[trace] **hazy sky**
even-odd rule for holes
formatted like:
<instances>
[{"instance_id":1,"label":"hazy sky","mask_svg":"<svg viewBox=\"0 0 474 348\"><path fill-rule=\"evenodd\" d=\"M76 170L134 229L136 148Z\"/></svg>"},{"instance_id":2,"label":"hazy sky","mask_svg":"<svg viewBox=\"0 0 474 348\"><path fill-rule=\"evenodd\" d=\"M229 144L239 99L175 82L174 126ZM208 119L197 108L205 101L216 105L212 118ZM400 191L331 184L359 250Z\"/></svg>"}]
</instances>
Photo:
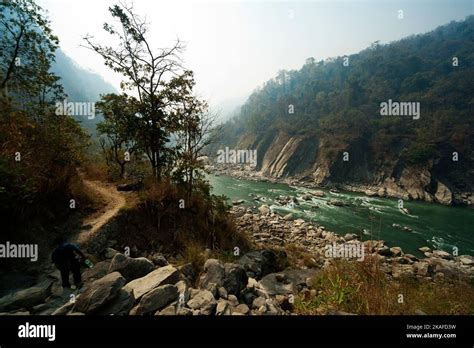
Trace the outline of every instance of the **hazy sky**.
<instances>
[{"instance_id":1,"label":"hazy sky","mask_svg":"<svg viewBox=\"0 0 474 348\"><path fill-rule=\"evenodd\" d=\"M281 69L299 69L308 57L319 59L358 52L377 40L386 43L413 34L423 33L454 20L460 20L473 13L474 0L422 1L418 0L396 1L252 1L220 1L208 2L188 0L134 0L136 11L145 16L151 23L151 44L157 47L169 47L177 37L186 42L187 48L183 56L186 67L194 71L199 95L208 99L212 105L220 105L249 95L255 88L274 76ZM106 43L108 38L102 28L103 23L111 20L107 8L117 1L101 0L38 0L39 5L48 10L54 32L59 36L62 49L80 65L99 74L118 88L121 78L104 66L101 58L91 51L79 46L84 44L82 38L88 33L94 35L99 42ZM399 19L399 9L403 11L403 19Z\"/></svg>"}]
</instances>

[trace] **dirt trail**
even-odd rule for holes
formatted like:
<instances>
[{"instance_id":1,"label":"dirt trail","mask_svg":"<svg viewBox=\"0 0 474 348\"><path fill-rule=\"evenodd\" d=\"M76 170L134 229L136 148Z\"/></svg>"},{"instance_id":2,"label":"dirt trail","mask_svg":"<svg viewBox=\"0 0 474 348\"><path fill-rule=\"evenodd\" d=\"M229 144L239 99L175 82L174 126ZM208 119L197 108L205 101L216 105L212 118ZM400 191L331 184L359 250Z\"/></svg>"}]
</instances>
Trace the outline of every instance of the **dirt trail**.
<instances>
[{"instance_id":1,"label":"dirt trail","mask_svg":"<svg viewBox=\"0 0 474 348\"><path fill-rule=\"evenodd\" d=\"M83 178L84 185L90 190L99 196L103 200L105 201L106 205L99 211L88 217L83 221L83 225L80 232L75 238L74 242L80 245L82 245L93 236L108 222L113 218L126 203L125 195L117 191L115 186L99 181L94 181Z\"/></svg>"}]
</instances>

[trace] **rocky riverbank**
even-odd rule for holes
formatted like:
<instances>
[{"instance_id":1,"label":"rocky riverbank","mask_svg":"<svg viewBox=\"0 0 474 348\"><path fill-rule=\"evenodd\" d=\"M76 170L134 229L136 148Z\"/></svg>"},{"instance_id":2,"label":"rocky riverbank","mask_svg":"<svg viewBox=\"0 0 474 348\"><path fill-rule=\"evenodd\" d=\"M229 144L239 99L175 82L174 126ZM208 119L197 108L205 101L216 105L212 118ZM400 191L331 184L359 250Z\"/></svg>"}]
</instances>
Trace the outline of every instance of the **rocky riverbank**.
<instances>
[{"instance_id":1,"label":"rocky riverbank","mask_svg":"<svg viewBox=\"0 0 474 348\"><path fill-rule=\"evenodd\" d=\"M364 257L372 256L378 259L381 267L388 277L394 279L402 277L422 278L429 281L441 281L449 278L462 279L474 279L474 258L469 255L455 256L441 250L433 250L426 246L419 249L424 256L422 259L404 252L400 247L392 246L387 246L383 240L368 240L361 242L356 234L348 234L341 236L333 232L328 231L322 226L312 224L301 219L293 220L291 213L284 217L272 212L268 206L262 205L256 212L249 208L241 207L234 207L232 211L236 219L238 227L254 238L255 242L260 243L262 247L273 247L286 248L290 245L295 245L304 250L311 259L316 268L325 268L335 259L334 254L328 253L328 249L350 250L351 245L362 245L364 249Z\"/></svg>"},{"instance_id":2,"label":"rocky riverbank","mask_svg":"<svg viewBox=\"0 0 474 348\"><path fill-rule=\"evenodd\" d=\"M310 189L326 188L327 189L338 189L353 192L363 193L369 197L376 196L383 198L397 198L405 200L419 200L447 205L464 205L474 207L474 195L470 192L453 192L442 183L438 183L435 192L429 193L423 189L423 183L419 182L416 175L410 176L407 174L401 182L388 178L381 183L376 185L370 185L347 183L333 183L319 184L306 178L301 178L291 177L287 178L281 177L268 177L248 166L236 165L208 164L205 169L210 173L220 176L229 176L234 178L247 180L286 184L291 186L302 187Z\"/></svg>"},{"instance_id":3,"label":"rocky riverbank","mask_svg":"<svg viewBox=\"0 0 474 348\"><path fill-rule=\"evenodd\" d=\"M36 286L11 294L0 299L0 315L235 315L292 315L295 297L308 293L315 294L312 278L341 258L354 262L360 262L369 257L376 260L389 281L408 278L418 281L440 283L463 280L470 281L474 280L474 258L467 255L455 256L443 251L422 247L423 259L406 253L398 247L390 247L380 240L358 241L356 234L348 234L343 237L300 219L295 220L289 215L283 217L271 212L268 206L263 205L257 211L241 206L233 208L231 212L239 229L247 234L258 249L235 258L231 263L212 258L207 259L202 269L197 269L190 263L175 265L169 264L163 255L157 254L134 258L126 256L111 248L105 250L101 261L83 273L84 286L79 290L62 290L59 272L51 269ZM363 250L363 254L338 255L327 250ZM288 263L296 247L302 262Z\"/></svg>"}]
</instances>

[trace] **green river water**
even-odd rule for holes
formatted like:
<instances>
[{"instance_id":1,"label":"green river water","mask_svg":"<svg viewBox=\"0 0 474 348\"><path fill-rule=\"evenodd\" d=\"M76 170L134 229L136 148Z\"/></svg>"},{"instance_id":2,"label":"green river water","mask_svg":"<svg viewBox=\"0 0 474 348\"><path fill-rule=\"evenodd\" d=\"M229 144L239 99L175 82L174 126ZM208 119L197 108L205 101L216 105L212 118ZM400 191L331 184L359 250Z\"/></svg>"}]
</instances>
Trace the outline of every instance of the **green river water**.
<instances>
[{"instance_id":1,"label":"green river water","mask_svg":"<svg viewBox=\"0 0 474 348\"><path fill-rule=\"evenodd\" d=\"M251 181L222 176L216 176L210 175L208 179L213 187L213 193L217 195L224 195L231 200L244 200L244 204L251 207L258 207L263 204L267 204L276 212L283 216L291 212L295 218L300 218L324 226L328 230L343 235L347 233L357 233L362 240L371 239L381 239L386 241L389 246L400 246L404 252L420 256L419 247L426 246L436 249L441 249L451 253L457 247L459 255L467 254L474 255L474 210L467 207L451 207L418 201L404 202L404 206L410 211L408 215L403 214L398 208L398 200L394 199L374 197L368 197L363 194L343 191L335 193L324 190L325 197L313 197L311 201L305 201L300 197L310 189L293 187L283 184ZM274 201L280 195L298 197L299 205L291 206L283 206ZM348 206L337 207L326 203L331 200L344 201ZM263 197L263 201L255 201L251 194ZM404 230L403 226L412 230Z\"/></svg>"}]
</instances>

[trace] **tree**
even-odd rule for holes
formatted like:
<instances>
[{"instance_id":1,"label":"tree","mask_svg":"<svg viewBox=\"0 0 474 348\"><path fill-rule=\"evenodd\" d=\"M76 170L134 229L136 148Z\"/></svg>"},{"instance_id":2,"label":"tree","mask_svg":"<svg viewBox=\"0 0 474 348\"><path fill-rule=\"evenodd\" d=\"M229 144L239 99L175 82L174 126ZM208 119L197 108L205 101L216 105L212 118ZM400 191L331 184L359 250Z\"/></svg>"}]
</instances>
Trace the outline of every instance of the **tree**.
<instances>
[{"instance_id":1,"label":"tree","mask_svg":"<svg viewBox=\"0 0 474 348\"><path fill-rule=\"evenodd\" d=\"M156 53L151 47L148 37L149 24L133 12L133 6L122 4L109 8L112 17L120 22L120 28L104 23L104 30L120 42L117 48L95 44L91 35L86 36L87 47L93 50L103 57L105 64L125 77L122 86L125 90L134 90L137 96L138 104L138 132L140 145L146 154L151 164L153 175L160 180L167 166L171 165L172 152L166 145L169 140L170 132L173 127L173 122L170 118L174 102L168 98L174 93L169 83L170 79L179 75L182 71L179 56L183 48L182 43L178 40L173 47L158 49Z\"/></svg>"},{"instance_id":2,"label":"tree","mask_svg":"<svg viewBox=\"0 0 474 348\"><path fill-rule=\"evenodd\" d=\"M0 38L0 91L4 96L12 93L21 94L21 98L40 98L36 100L45 102L45 96L49 94L61 96L62 88L58 83L58 78L48 71L54 58L54 52L58 46L59 40L52 32L49 26L49 22L42 13L42 8L32 0L11 0L0 4L0 30L2 34Z\"/></svg>"},{"instance_id":3,"label":"tree","mask_svg":"<svg viewBox=\"0 0 474 348\"><path fill-rule=\"evenodd\" d=\"M96 126L100 137L99 141L105 156L106 162L110 167L113 163L118 165L120 169L120 178L123 178L125 173L125 167L131 157L138 149L137 143L135 137L137 122L136 114L137 112L137 102L135 98L124 95L107 94L101 98L101 101L96 104L98 111L102 113L104 120Z\"/></svg>"}]
</instances>

